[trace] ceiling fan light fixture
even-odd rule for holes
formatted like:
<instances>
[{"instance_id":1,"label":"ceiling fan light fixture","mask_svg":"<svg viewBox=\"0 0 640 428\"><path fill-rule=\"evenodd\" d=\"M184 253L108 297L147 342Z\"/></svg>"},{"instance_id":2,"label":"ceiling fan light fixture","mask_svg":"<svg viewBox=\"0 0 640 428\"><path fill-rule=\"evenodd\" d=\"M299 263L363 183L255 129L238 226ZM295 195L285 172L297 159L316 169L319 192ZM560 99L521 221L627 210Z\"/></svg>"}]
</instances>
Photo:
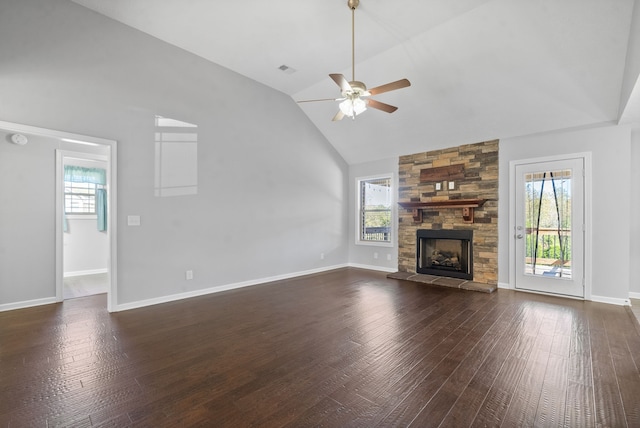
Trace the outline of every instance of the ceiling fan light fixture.
<instances>
[{"instance_id":1,"label":"ceiling fan light fixture","mask_svg":"<svg viewBox=\"0 0 640 428\"><path fill-rule=\"evenodd\" d=\"M340 109L344 115L354 118L355 116L360 114L366 110L366 102L359 97L355 98L348 98L340 103L339 106Z\"/></svg>"}]
</instances>

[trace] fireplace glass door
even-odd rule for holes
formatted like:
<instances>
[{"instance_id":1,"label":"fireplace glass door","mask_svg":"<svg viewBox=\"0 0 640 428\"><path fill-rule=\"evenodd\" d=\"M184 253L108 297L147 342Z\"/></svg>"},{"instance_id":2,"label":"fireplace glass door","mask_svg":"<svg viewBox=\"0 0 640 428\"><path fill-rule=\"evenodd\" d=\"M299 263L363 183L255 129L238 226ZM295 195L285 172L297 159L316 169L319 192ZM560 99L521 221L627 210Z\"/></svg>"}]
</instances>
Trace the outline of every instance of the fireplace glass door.
<instances>
[{"instance_id":1,"label":"fireplace glass door","mask_svg":"<svg viewBox=\"0 0 640 428\"><path fill-rule=\"evenodd\" d=\"M417 233L417 251L416 256L417 264L416 269L417 273L471 280L473 279L473 264L472 241L473 234L472 230L441 230L419 229Z\"/></svg>"}]
</instances>

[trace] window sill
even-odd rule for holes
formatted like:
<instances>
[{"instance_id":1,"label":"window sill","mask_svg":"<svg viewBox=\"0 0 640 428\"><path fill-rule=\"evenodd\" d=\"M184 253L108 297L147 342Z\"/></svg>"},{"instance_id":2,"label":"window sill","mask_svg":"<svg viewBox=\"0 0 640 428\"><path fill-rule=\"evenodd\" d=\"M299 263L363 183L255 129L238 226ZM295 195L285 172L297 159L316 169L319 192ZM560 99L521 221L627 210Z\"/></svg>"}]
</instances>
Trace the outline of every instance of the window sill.
<instances>
[{"instance_id":1,"label":"window sill","mask_svg":"<svg viewBox=\"0 0 640 428\"><path fill-rule=\"evenodd\" d=\"M97 220L97 215L93 214L84 215L80 214L68 214L65 216L67 220Z\"/></svg>"},{"instance_id":2,"label":"window sill","mask_svg":"<svg viewBox=\"0 0 640 428\"><path fill-rule=\"evenodd\" d=\"M385 247L392 247L395 245L391 242L372 241L368 241L356 240L355 244L358 245L366 246Z\"/></svg>"}]
</instances>

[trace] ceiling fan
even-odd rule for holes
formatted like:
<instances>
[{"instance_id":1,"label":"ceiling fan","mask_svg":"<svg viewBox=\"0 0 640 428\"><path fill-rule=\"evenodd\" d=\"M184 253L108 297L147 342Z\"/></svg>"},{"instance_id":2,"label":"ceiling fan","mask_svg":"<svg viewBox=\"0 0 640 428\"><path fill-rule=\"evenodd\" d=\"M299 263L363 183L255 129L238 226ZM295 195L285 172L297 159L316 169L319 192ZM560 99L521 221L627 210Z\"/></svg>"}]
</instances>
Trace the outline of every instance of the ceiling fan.
<instances>
[{"instance_id":1,"label":"ceiling fan","mask_svg":"<svg viewBox=\"0 0 640 428\"><path fill-rule=\"evenodd\" d=\"M347 4L352 13L352 80L348 81L342 74L330 74L331 79L340 87L342 98L333 98L309 100L298 101L298 103L322 101L342 101L339 105L339 110L332 120L337 122L347 116L353 118L366 110L367 106L389 113L396 111L397 107L374 100L370 98L364 98L407 87L411 85L408 79L403 79L389 83L367 90L366 86L363 82L355 80L355 10L359 4L359 0L348 0Z\"/></svg>"}]
</instances>

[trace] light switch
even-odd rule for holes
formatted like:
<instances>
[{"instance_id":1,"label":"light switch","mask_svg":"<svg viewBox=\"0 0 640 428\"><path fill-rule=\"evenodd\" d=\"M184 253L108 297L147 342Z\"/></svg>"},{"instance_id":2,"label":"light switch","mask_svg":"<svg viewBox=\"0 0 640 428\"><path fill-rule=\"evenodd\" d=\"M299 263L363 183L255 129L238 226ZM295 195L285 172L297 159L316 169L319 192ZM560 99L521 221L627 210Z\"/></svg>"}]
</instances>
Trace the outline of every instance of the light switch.
<instances>
[{"instance_id":1,"label":"light switch","mask_svg":"<svg viewBox=\"0 0 640 428\"><path fill-rule=\"evenodd\" d=\"M127 218L127 222L128 226L140 226L141 224L141 219L139 215L129 215Z\"/></svg>"},{"instance_id":2,"label":"light switch","mask_svg":"<svg viewBox=\"0 0 640 428\"><path fill-rule=\"evenodd\" d=\"M455 182L451 181L449 181L448 186L449 190L451 190L455 189Z\"/></svg>"},{"instance_id":3,"label":"light switch","mask_svg":"<svg viewBox=\"0 0 640 428\"><path fill-rule=\"evenodd\" d=\"M441 184L442 183L439 182L435 183L435 189L436 191L440 191L441 189Z\"/></svg>"}]
</instances>

